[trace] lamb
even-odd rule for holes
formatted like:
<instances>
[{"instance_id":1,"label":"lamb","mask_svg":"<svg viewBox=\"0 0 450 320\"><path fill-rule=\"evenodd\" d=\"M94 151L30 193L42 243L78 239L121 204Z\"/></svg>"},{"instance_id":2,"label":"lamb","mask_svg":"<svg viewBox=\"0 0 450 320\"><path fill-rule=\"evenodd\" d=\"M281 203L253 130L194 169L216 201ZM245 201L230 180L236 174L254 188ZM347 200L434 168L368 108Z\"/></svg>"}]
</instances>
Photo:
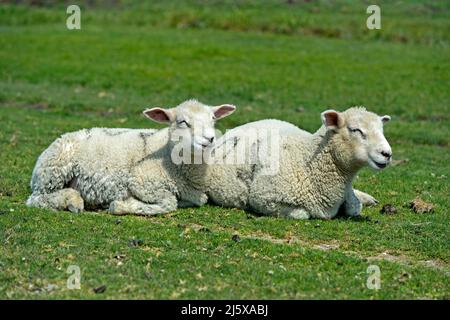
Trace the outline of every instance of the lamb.
<instances>
[{"instance_id":1,"label":"lamb","mask_svg":"<svg viewBox=\"0 0 450 320\"><path fill-rule=\"evenodd\" d=\"M284 125L276 120L265 120L247 124L229 131L217 141L211 153L211 163L207 168L204 183L208 188L206 192L212 202L227 207L235 207L253 211L260 214L299 219L317 218L330 219L336 216L339 210L350 216L360 215L362 205L352 187L352 181L358 171L366 165L378 170L386 167L390 162L392 155L391 148L383 134L383 124L390 120L389 116L378 116L362 107L354 107L342 112L327 110L321 114L323 126L313 134L300 130L294 126ZM277 174L268 173L269 163L259 160L254 163L247 162L243 164L229 165L222 163L223 157L228 157L230 150L245 150L246 160L255 159L256 150L262 151L266 156L279 151L279 165ZM263 128L274 128L279 131L280 141L278 150L271 150L269 146L271 137L259 137L249 144L241 146L249 141L242 138L244 133L253 128L259 130ZM232 141L231 146L227 141Z\"/></svg>"},{"instance_id":2,"label":"lamb","mask_svg":"<svg viewBox=\"0 0 450 320\"><path fill-rule=\"evenodd\" d=\"M267 119L253 122L242 126L238 129L234 131L234 136L238 136L250 129L256 129L256 130L269 128L274 129L281 135L287 135L292 134L307 137L311 136L311 133L301 129L293 124L288 122L275 119ZM368 194L358 190L354 189L353 191L360 202L364 205L368 206L372 206L378 204L378 202L375 198Z\"/></svg>"},{"instance_id":3,"label":"lamb","mask_svg":"<svg viewBox=\"0 0 450 320\"><path fill-rule=\"evenodd\" d=\"M168 212L182 206L199 206L207 202L207 196L203 191L187 183L184 175L196 173L194 164L189 164L190 158L183 158L179 162L177 152L187 156L191 151L193 155L202 154L203 150L213 144L215 137L214 122L228 115L235 111L235 106L228 104L212 107L207 106L195 100L189 100L182 103L175 108L167 109L157 107L145 110L144 115L150 119L162 123L169 124L169 127L159 130L91 128L65 134L50 145L39 157L33 171L31 182L32 194L27 201L27 206L63 210L79 213L86 208L92 209L107 208L110 213L119 215L123 214L154 215Z\"/></svg>"}]
</instances>

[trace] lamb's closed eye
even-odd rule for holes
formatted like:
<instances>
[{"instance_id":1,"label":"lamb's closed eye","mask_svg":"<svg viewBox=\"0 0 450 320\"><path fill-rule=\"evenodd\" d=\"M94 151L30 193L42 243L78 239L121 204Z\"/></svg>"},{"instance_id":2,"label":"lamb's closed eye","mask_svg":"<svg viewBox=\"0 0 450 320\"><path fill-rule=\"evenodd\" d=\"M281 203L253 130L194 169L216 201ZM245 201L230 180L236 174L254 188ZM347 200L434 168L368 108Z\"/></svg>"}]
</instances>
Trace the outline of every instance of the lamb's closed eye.
<instances>
[{"instance_id":1,"label":"lamb's closed eye","mask_svg":"<svg viewBox=\"0 0 450 320\"><path fill-rule=\"evenodd\" d=\"M361 129L357 128L353 128L349 127L348 130L353 133L360 134L362 138L366 138L366 135Z\"/></svg>"},{"instance_id":2,"label":"lamb's closed eye","mask_svg":"<svg viewBox=\"0 0 450 320\"><path fill-rule=\"evenodd\" d=\"M185 120L181 120L177 122L177 125L180 127L190 128L192 126Z\"/></svg>"}]
</instances>

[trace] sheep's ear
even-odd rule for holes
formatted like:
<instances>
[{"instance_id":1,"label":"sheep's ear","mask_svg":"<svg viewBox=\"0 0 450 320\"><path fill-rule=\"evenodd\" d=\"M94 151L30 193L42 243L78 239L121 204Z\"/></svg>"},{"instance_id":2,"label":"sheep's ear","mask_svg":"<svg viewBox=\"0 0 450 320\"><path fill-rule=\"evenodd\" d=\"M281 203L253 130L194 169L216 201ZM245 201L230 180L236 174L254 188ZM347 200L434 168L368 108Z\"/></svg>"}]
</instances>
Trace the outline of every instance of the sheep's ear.
<instances>
[{"instance_id":1,"label":"sheep's ear","mask_svg":"<svg viewBox=\"0 0 450 320\"><path fill-rule=\"evenodd\" d=\"M170 123L175 119L173 110L156 107L150 109L146 109L143 113L146 117L156 122L161 123Z\"/></svg>"},{"instance_id":2,"label":"sheep's ear","mask_svg":"<svg viewBox=\"0 0 450 320\"><path fill-rule=\"evenodd\" d=\"M214 115L215 119L220 119L225 117L229 115L234 112L236 108L234 105L228 104L224 104L219 106L213 107L212 108Z\"/></svg>"},{"instance_id":3,"label":"sheep's ear","mask_svg":"<svg viewBox=\"0 0 450 320\"><path fill-rule=\"evenodd\" d=\"M322 122L328 130L335 130L342 127L344 124L344 120L342 115L338 112L334 110L329 110L322 112L321 116Z\"/></svg>"},{"instance_id":4,"label":"sheep's ear","mask_svg":"<svg viewBox=\"0 0 450 320\"><path fill-rule=\"evenodd\" d=\"M392 118L388 115L383 115L385 116L381 116L380 118L383 123L383 124L389 122L391 119Z\"/></svg>"}]
</instances>

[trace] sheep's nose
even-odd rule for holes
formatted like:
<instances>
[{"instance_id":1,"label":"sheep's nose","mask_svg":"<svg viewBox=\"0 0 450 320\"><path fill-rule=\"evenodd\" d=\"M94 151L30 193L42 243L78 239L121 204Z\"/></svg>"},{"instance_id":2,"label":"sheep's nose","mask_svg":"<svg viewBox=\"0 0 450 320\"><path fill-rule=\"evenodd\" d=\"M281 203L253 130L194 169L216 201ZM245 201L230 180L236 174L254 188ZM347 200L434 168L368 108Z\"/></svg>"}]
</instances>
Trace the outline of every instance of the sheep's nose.
<instances>
[{"instance_id":1,"label":"sheep's nose","mask_svg":"<svg viewBox=\"0 0 450 320\"><path fill-rule=\"evenodd\" d=\"M209 141L211 143L213 143L214 139L214 137L205 137L205 139Z\"/></svg>"},{"instance_id":2,"label":"sheep's nose","mask_svg":"<svg viewBox=\"0 0 450 320\"><path fill-rule=\"evenodd\" d=\"M390 159L392 155L392 152L390 151L381 151L381 153L385 158Z\"/></svg>"}]
</instances>

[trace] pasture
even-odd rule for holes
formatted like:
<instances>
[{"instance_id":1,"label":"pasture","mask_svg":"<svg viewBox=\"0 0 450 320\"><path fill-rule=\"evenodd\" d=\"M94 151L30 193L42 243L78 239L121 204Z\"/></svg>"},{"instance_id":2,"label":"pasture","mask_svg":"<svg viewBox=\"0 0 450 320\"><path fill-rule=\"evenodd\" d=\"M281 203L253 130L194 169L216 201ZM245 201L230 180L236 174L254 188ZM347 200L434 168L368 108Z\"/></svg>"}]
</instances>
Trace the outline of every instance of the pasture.
<instances>
[{"instance_id":1,"label":"pasture","mask_svg":"<svg viewBox=\"0 0 450 320\"><path fill-rule=\"evenodd\" d=\"M0 299L111 299L115 298L158 299L450 299L449 193L450 159L449 129L450 75L450 5L439 1L411 1L407 3L377 1L382 9L382 30L366 29L366 1L296 1L292 4L282 1L212 1L209 6L198 0L184 1L152 1L150 5L132 1L117 1L115 5L81 5L81 30L67 30L65 6L55 5L48 7L0 4ZM306 130L315 131L321 125L320 112L330 108L341 110L360 104L379 114L390 114L393 120L385 126L385 134L392 147L395 164L382 171L362 170L353 184L356 188L369 193L379 200L379 205L363 209L362 217L299 221L256 216L248 212L209 205L199 208L187 208L156 217L114 216L101 212L70 213L27 208L24 203L30 192L29 182L36 159L51 142L65 132L94 127L161 128L140 115L142 110L152 106L171 107L192 96L210 105L229 103L237 105L237 112L217 124L222 131L248 122L266 118L286 120ZM381 273L381 290L372 290L366 287L369 265L379 266ZM80 266L81 288L73 291L66 287L69 265ZM432 213L416 213L408 205L416 197L434 205ZM380 212L384 204L394 205L398 212L389 215Z\"/></svg>"}]
</instances>

